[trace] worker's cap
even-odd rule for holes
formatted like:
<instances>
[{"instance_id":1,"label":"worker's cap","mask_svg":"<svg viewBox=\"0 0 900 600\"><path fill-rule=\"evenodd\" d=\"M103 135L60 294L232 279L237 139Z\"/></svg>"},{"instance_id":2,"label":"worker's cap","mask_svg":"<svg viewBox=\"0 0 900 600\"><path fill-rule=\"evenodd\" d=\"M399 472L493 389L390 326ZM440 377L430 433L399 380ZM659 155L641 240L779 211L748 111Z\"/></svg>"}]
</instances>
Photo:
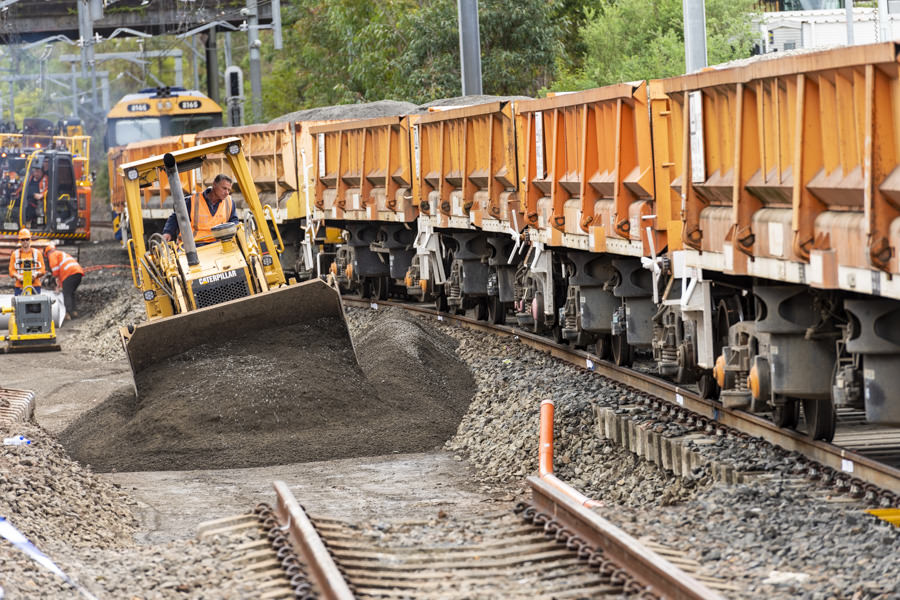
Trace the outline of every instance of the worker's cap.
<instances>
[{"instance_id":1,"label":"worker's cap","mask_svg":"<svg viewBox=\"0 0 900 600\"><path fill-rule=\"evenodd\" d=\"M28 239L30 240L32 236L30 230L26 228L21 228L18 233L18 239L21 240Z\"/></svg>"},{"instance_id":2,"label":"worker's cap","mask_svg":"<svg viewBox=\"0 0 900 600\"><path fill-rule=\"evenodd\" d=\"M45 254L49 254L55 250L56 249L54 244L50 243L44 248L44 252Z\"/></svg>"}]
</instances>

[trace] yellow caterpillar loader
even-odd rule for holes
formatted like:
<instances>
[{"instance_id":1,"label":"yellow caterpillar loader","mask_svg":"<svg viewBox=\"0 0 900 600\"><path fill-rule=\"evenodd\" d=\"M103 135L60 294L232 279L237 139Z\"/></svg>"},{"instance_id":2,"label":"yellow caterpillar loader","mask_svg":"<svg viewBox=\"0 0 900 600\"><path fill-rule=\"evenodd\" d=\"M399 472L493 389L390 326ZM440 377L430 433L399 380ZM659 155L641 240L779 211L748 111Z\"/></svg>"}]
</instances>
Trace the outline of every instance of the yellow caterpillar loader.
<instances>
[{"instance_id":1,"label":"yellow caterpillar loader","mask_svg":"<svg viewBox=\"0 0 900 600\"><path fill-rule=\"evenodd\" d=\"M312 323L321 318L337 318L346 326L338 292L319 279L298 284L286 282L279 257L281 238L276 225L274 239L266 220L266 211L260 202L239 138L233 137L120 165L117 172L124 181L126 209L132 215L141 215L140 189L156 181L161 171L166 172L182 240L167 241L159 234L152 234L145 244L142 219L129 219L131 234L127 245L134 285L141 290L148 318L146 323L119 329L133 373L137 394L141 394L139 373L155 364L202 344L220 345L246 334L303 323ZM249 208L241 223L226 223L213 228L214 241L201 246L195 243L178 173L199 168L207 157L220 158L223 153ZM191 202L204 202L202 195L196 194Z\"/></svg>"}]
</instances>

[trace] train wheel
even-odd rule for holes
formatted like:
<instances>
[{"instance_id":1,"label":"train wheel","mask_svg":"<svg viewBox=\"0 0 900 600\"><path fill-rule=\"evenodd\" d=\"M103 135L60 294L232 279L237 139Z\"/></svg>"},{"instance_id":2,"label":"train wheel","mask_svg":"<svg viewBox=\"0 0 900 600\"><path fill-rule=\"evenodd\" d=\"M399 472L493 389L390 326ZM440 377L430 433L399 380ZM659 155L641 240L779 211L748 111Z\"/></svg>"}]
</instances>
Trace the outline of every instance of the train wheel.
<instances>
[{"instance_id":1,"label":"train wheel","mask_svg":"<svg viewBox=\"0 0 900 600\"><path fill-rule=\"evenodd\" d=\"M631 366L632 362L632 353L625 334L611 335L611 350L613 361L617 366Z\"/></svg>"},{"instance_id":2,"label":"train wheel","mask_svg":"<svg viewBox=\"0 0 900 600\"><path fill-rule=\"evenodd\" d=\"M601 334L594 345L594 353L599 358L605 360L609 359L611 351L611 338L609 334Z\"/></svg>"},{"instance_id":3,"label":"train wheel","mask_svg":"<svg viewBox=\"0 0 900 600\"><path fill-rule=\"evenodd\" d=\"M793 429L798 425L800 407L798 399L785 398L782 404L776 404L773 413L773 422L779 427Z\"/></svg>"},{"instance_id":4,"label":"train wheel","mask_svg":"<svg viewBox=\"0 0 900 600\"><path fill-rule=\"evenodd\" d=\"M489 299L487 298L482 298L477 300L475 307L475 318L479 321L488 321L489 305L488 307Z\"/></svg>"},{"instance_id":5,"label":"train wheel","mask_svg":"<svg viewBox=\"0 0 900 600\"><path fill-rule=\"evenodd\" d=\"M372 298L379 300L388 300L390 281L387 277L382 276L380 277L369 278L371 282Z\"/></svg>"},{"instance_id":6,"label":"train wheel","mask_svg":"<svg viewBox=\"0 0 900 600\"><path fill-rule=\"evenodd\" d=\"M698 387L701 398L706 399L715 398L718 394L718 385L713 376L709 371L704 371L699 378L697 382Z\"/></svg>"},{"instance_id":7,"label":"train wheel","mask_svg":"<svg viewBox=\"0 0 900 600\"><path fill-rule=\"evenodd\" d=\"M505 322L506 312L506 306L500 301L499 296L489 296L487 299L487 317L489 322L493 324L502 324Z\"/></svg>"},{"instance_id":8,"label":"train wheel","mask_svg":"<svg viewBox=\"0 0 900 600\"><path fill-rule=\"evenodd\" d=\"M533 328L534 333L543 333L546 328L544 309L544 301L543 294L539 292L536 292L532 301L532 315L534 323Z\"/></svg>"},{"instance_id":9,"label":"train wheel","mask_svg":"<svg viewBox=\"0 0 900 600\"><path fill-rule=\"evenodd\" d=\"M823 400L819 400L803 399L803 409L807 423L807 434L810 439L815 440L822 440L830 442L834 439L836 424L836 413L834 405L830 398Z\"/></svg>"},{"instance_id":10,"label":"train wheel","mask_svg":"<svg viewBox=\"0 0 900 600\"><path fill-rule=\"evenodd\" d=\"M437 311L445 313L449 313L449 306L446 295L443 292L443 290L439 290L435 299L435 306Z\"/></svg>"},{"instance_id":11,"label":"train wheel","mask_svg":"<svg viewBox=\"0 0 900 600\"><path fill-rule=\"evenodd\" d=\"M361 280L360 285L360 297L367 299L373 299L373 284L371 278L366 277Z\"/></svg>"},{"instance_id":12,"label":"train wheel","mask_svg":"<svg viewBox=\"0 0 900 600\"><path fill-rule=\"evenodd\" d=\"M568 344L562 334L562 328L557 325L552 327L551 332L552 337L554 341L558 344Z\"/></svg>"}]
</instances>

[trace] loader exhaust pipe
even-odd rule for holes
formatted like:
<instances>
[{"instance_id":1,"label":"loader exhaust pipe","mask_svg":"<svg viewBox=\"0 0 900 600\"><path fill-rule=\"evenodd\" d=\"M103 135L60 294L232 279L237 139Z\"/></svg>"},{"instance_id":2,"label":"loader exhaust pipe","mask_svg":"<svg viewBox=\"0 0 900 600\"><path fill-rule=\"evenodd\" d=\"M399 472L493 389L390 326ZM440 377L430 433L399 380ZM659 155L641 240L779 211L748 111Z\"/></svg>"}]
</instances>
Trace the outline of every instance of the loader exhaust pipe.
<instances>
[{"instance_id":1,"label":"loader exhaust pipe","mask_svg":"<svg viewBox=\"0 0 900 600\"><path fill-rule=\"evenodd\" d=\"M187 261L191 267L200 264L189 216L185 202L179 174L175 157L170 153L166 153L163 158L164 167L168 178L170 190L173 200L174 209L179 227Z\"/></svg>"}]
</instances>

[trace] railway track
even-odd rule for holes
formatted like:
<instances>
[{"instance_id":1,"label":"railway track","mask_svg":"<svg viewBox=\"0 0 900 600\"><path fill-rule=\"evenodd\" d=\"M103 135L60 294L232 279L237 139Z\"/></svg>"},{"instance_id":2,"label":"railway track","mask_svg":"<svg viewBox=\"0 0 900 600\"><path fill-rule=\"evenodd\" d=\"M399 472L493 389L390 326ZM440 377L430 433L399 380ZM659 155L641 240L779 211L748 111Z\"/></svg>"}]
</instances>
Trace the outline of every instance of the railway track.
<instances>
[{"instance_id":1,"label":"railway track","mask_svg":"<svg viewBox=\"0 0 900 600\"><path fill-rule=\"evenodd\" d=\"M511 511L473 512L465 518L394 522L390 525L353 522L306 514L286 484L275 481L276 507L261 504L252 513L201 524L200 537L255 531L257 539L241 544L232 561L244 564L251 577L259 580L260 597L341 600L356 598L405 598L450 600L476 597L546 599L622 597L649 598L720 599L719 593L710 588L733 589L727 583L711 578L698 578L688 573L700 566L676 550L657 545L642 544L569 496L558 484L534 476L528 480L532 502L520 502Z\"/></svg>"},{"instance_id":2,"label":"railway track","mask_svg":"<svg viewBox=\"0 0 900 600\"><path fill-rule=\"evenodd\" d=\"M895 508L900 505L900 428L868 425L861 411L843 410L838 413L837 432L832 443L811 440L800 431L804 425L802 418L797 430L779 428L772 421L745 411L725 408L717 401L703 398L693 390L636 370L617 366L588 352L557 343L547 338L506 325L496 325L461 315L451 315L423 305L394 301L377 301L345 296L344 305L374 309L391 306L495 335L514 337L526 345L548 353L557 358L599 374L638 394L649 404L663 402L670 413L676 413L677 419L697 421L712 433L721 428L730 428L745 436L760 438L771 444L801 455L804 463L797 466L809 477L829 481L837 491L864 498L870 505Z\"/></svg>"}]
</instances>

